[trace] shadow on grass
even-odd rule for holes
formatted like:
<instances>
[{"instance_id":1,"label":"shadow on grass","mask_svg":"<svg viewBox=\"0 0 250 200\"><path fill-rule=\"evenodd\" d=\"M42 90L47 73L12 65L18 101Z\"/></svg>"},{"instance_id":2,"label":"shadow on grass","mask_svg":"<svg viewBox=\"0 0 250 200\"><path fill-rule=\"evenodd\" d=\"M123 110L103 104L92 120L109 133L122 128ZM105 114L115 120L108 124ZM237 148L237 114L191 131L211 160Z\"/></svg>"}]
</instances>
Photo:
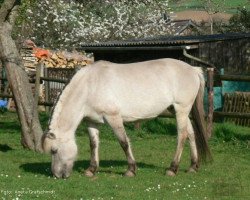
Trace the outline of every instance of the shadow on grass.
<instances>
[{"instance_id":1,"label":"shadow on grass","mask_svg":"<svg viewBox=\"0 0 250 200\"><path fill-rule=\"evenodd\" d=\"M11 147L5 144L0 144L0 151L2 152L6 152L14 149L11 148Z\"/></svg>"},{"instance_id":2,"label":"shadow on grass","mask_svg":"<svg viewBox=\"0 0 250 200\"><path fill-rule=\"evenodd\" d=\"M235 136L238 140L245 141L250 141L250 135L245 135L235 134Z\"/></svg>"},{"instance_id":3,"label":"shadow on grass","mask_svg":"<svg viewBox=\"0 0 250 200\"><path fill-rule=\"evenodd\" d=\"M21 126L20 128L19 122L0 122L0 125L1 129L6 131L7 130L14 130L15 131L20 130Z\"/></svg>"},{"instance_id":4,"label":"shadow on grass","mask_svg":"<svg viewBox=\"0 0 250 200\"><path fill-rule=\"evenodd\" d=\"M169 135L175 136L177 134L177 130L175 121L174 119L158 118L154 118L156 119L149 120L142 124L142 129L146 131L147 132L154 134Z\"/></svg>"},{"instance_id":5,"label":"shadow on grass","mask_svg":"<svg viewBox=\"0 0 250 200\"><path fill-rule=\"evenodd\" d=\"M31 173L44 175L47 176L52 176L51 169L50 171L51 163L49 162L43 162L41 163L29 163L20 165L20 168L27 172ZM121 166L127 167L127 161L117 160L103 160L101 161L100 162L100 167L103 169L99 170L99 172L108 173L121 174L123 173L113 171L109 169L112 166L114 167ZM74 167L73 171L83 172L83 170L88 168L90 160L84 160L82 161L76 161ZM143 163L140 162L136 165L140 168L157 168L157 166ZM107 168L109 168L108 169L104 169Z\"/></svg>"},{"instance_id":6,"label":"shadow on grass","mask_svg":"<svg viewBox=\"0 0 250 200\"><path fill-rule=\"evenodd\" d=\"M176 126L175 119L157 118L153 118L155 119L146 120L138 122L140 123L140 128L135 131L140 132L142 132L147 134L160 135L174 135L174 137L177 133L177 129ZM126 130L134 131L135 129L135 124L133 123L125 123L125 126Z\"/></svg>"}]
</instances>

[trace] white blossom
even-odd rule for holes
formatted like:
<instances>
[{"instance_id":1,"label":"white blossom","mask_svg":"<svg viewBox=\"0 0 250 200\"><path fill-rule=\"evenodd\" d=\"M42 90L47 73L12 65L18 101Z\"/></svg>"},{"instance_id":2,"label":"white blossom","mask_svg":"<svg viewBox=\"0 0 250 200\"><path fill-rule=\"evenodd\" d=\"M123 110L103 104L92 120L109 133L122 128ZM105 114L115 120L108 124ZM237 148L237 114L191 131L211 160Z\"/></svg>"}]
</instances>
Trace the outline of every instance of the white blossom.
<instances>
[{"instance_id":1,"label":"white blossom","mask_svg":"<svg viewBox=\"0 0 250 200\"><path fill-rule=\"evenodd\" d=\"M157 35L164 35L168 34L162 15L168 10L168 0L161 0L157 1L151 0L145 0L141 1L137 0L132 1L128 0L112 1L107 0L102 2L101 5L96 4L95 9L90 9L89 5L83 5L74 1L52 0L42 0L37 2L33 8L27 10L27 18L21 30L25 30L20 35L25 38L30 38L34 40L34 42L41 46L45 46L53 48L61 47L68 48L80 43L87 42L100 42L114 40L123 40L131 38L135 38L147 37Z\"/></svg>"}]
</instances>

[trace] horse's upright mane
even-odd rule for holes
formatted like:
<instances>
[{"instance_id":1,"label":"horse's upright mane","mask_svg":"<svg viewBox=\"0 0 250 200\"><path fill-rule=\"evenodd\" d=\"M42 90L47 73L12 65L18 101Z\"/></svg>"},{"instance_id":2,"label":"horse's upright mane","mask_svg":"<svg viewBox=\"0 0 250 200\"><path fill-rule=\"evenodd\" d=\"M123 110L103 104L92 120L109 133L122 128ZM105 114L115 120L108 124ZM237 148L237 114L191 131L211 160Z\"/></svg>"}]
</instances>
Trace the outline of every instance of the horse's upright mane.
<instances>
[{"instance_id":1,"label":"horse's upright mane","mask_svg":"<svg viewBox=\"0 0 250 200\"><path fill-rule=\"evenodd\" d=\"M52 108L51 115L50 113L50 118L48 123L49 127L50 128L53 121L53 119L55 119L61 111L61 104L63 100L64 95L65 97L64 91L67 87L71 81L70 79L65 85L60 93L57 97L55 102Z\"/></svg>"},{"instance_id":2,"label":"horse's upright mane","mask_svg":"<svg viewBox=\"0 0 250 200\"><path fill-rule=\"evenodd\" d=\"M55 119L58 119L58 117L60 114L62 110L62 105L70 92L70 90L68 89L71 85L72 82L74 82L74 77L73 79L74 75L71 79L67 82L58 96L56 100L52 109L51 113L50 117L51 116L48 123L49 129L49 130L53 128L54 127L52 127L55 122L56 124ZM76 74L77 73L73 74L76 75Z\"/></svg>"}]
</instances>

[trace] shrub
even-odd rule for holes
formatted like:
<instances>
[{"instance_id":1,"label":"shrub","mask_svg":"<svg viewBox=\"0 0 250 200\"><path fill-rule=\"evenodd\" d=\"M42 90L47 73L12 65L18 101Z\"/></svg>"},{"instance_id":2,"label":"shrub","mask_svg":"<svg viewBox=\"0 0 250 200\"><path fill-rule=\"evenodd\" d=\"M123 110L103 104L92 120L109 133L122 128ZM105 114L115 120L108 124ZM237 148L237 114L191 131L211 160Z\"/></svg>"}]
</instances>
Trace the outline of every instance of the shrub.
<instances>
[{"instance_id":1,"label":"shrub","mask_svg":"<svg viewBox=\"0 0 250 200\"><path fill-rule=\"evenodd\" d=\"M237 13L234 15L232 17L229 22L229 27L227 31L232 32L249 32L250 30L250 11L243 7L244 8L239 8Z\"/></svg>"}]
</instances>

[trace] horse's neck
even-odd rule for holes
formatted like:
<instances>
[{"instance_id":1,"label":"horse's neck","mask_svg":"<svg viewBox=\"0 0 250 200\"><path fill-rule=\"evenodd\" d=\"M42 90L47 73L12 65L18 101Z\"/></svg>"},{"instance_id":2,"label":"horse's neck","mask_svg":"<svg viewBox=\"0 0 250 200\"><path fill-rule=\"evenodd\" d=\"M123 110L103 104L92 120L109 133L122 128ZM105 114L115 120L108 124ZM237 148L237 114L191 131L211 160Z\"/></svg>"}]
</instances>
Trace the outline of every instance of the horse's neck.
<instances>
[{"instance_id":1,"label":"horse's neck","mask_svg":"<svg viewBox=\"0 0 250 200\"><path fill-rule=\"evenodd\" d=\"M55 107L51 120L49 128L51 132L54 132L58 137L65 138L70 138L74 137L74 134L76 130L84 115L84 104L87 94L87 88L85 88L86 83L85 85L84 81L87 80L82 76L84 75L84 71L79 71L72 79L68 85L66 86L61 95Z\"/></svg>"},{"instance_id":2,"label":"horse's neck","mask_svg":"<svg viewBox=\"0 0 250 200\"><path fill-rule=\"evenodd\" d=\"M80 108L79 110L75 110L72 112L68 112L62 111L60 115L56 118L58 119L53 120L49 128L51 132L55 133L57 137L62 138L71 139L69 138L74 138L75 132L77 128L83 117L84 113Z\"/></svg>"}]
</instances>

